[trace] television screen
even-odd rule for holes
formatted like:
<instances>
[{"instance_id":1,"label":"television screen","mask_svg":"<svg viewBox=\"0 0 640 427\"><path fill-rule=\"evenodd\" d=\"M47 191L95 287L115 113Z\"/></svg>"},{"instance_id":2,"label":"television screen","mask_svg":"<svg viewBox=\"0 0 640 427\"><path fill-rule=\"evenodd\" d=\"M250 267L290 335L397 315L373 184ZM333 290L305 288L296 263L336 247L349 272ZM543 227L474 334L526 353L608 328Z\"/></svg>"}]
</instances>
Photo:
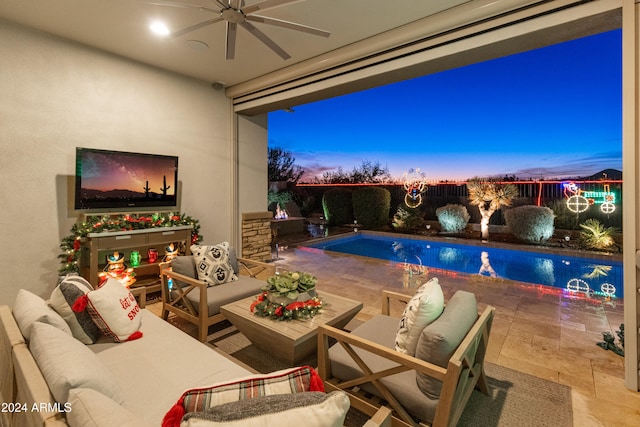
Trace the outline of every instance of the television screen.
<instances>
[{"instance_id":1,"label":"television screen","mask_svg":"<svg viewBox=\"0 0 640 427\"><path fill-rule=\"evenodd\" d=\"M178 157L162 155L124 152L76 147L76 174L75 209L101 209L146 207L150 208L159 207L177 207Z\"/></svg>"}]
</instances>

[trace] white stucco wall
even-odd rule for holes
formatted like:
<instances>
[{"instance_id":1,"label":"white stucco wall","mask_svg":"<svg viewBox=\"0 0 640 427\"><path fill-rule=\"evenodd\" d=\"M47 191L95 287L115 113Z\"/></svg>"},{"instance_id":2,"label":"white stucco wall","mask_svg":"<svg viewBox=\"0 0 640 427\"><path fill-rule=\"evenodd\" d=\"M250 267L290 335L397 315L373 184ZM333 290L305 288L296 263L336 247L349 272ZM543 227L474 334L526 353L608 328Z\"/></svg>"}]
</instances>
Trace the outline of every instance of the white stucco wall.
<instances>
[{"instance_id":1,"label":"white stucco wall","mask_svg":"<svg viewBox=\"0 0 640 427\"><path fill-rule=\"evenodd\" d=\"M0 20L0 168L2 176L0 192L0 233L3 250L0 259L0 304L12 305L19 288L24 288L47 298L56 283L60 239L68 233L78 214L71 209L76 146L175 155L179 155L179 178L181 186L181 210L200 221L206 243L230 239L232 232L232 115L229 101L221 90L214 90L209 83L187 78L65 41Z\"/></svg>"}]
</instances>

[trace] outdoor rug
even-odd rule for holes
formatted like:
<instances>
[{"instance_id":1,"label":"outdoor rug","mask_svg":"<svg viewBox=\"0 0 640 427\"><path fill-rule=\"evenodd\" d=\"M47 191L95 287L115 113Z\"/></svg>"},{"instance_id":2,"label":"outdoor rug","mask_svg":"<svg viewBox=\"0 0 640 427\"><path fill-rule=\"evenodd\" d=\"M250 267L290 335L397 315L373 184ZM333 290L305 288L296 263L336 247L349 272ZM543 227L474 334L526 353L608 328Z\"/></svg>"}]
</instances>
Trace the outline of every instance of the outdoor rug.
<instances>
[{"instance_id":1,"label":"outdoor rug","mask_svg":"<svg viewBox=\"0 0 640 427\"><path fill-rule=\"evenodd\" d=\"M493 426L512 427L568 427L573 426L572 414L571 391L569 387L487 362L485 368L491 390L491 397L474 391L457 426L489 427ZM286 363L257 348L231 324L226 321L212 327L207 343L260 373L266 373L290 367ZM362 426L366 420L366 416L358 411L351 409L344 425L349 427ZM317 366L316 357L312 356L307 360L303 360L299 365Z\"/></svg>"}]
</instances>

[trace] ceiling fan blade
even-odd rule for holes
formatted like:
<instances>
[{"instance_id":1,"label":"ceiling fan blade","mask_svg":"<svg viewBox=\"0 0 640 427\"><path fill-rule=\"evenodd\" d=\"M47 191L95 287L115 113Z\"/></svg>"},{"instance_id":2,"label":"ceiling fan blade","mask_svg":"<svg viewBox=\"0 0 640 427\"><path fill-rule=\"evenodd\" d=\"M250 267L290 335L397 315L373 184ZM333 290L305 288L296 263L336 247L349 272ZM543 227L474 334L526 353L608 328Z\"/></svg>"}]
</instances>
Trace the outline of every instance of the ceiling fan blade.
<instances>
[{"instance_id":1,"label":"ceiling fan blade","mask_svg":"<svg viewBox=\"0 0 640 427\"><path fill-rule=\"evenodd\" d=\"M312 27L304 25L278 19L274 18L256 15L246 16L246 19L254 22L258 22L266 24L285 28L303 32L314 35L319 36L325 37L329 37L331 33L327 31Z\"/></svg>"},{"instance_id":2,"label":"ceiling fan blade","mask_svg":"<svg viewBox=\"0 0 640 427\"><path fill-rule=\"evenodd\" d=\"M255 4L244 7L242 10L245 15L248 15L260 11L280 6L287 4L297 3L306 0L265 0Z\"/></svg>"},{"instance_id":3,"label":"ceiling fan blade","mask_svg":"<svg viewBox=\"0 0 640 427\"><path fill-rule=\"evenodd\" d=\"M212 9L201 5L177 2L165 1L150 1L146 3L154 5L170 7L181 8L196 9L215 13L219 13L219 10Z\"/></svg>"},{"instance_id":4,"label":"ceiling fan blade","mask_svg":"<svg viewBox=\"0 0 640 427\"><path fill-rule=\"evenodd\" d=\"M276 43L263 33L257 28L250 23L246 21L240 23L240 25L263 43L283 59L289 59L290 55L276 44Z\"/></svg>"},{"instance_id":5,"label":"ceiling fan blade","mask_svg":"<svg viewBox=\"0 0 640 427\"><path fill-rule=\"evenodd\" d=\"M226 59L231 60L235 58L235 49L237 30L237 24L235 23L227 22L226 31Z\"/></svg>"},{"instance_id":6,"label":"ceiling fan blade","mask_svg":"<svg viewBox=\"0 0 640 427\"><path fill-rule=\"evenodd\" d=\"M230 0L209 0L216 3L223 8L226 8L230 6Z\"/></svg>"},{"instance_id":7,"label":"ceiling fan blade","mask_svg":"<svg viewBox=\"0 0 640 427\"><path fill-rule=\"evenodd\" d=\"M209 25L222 21L222 17L217 17L199 23L185 28L181 30L172 33L166 38L171 39L176 38Z\"/></svg>"}]
</instances>

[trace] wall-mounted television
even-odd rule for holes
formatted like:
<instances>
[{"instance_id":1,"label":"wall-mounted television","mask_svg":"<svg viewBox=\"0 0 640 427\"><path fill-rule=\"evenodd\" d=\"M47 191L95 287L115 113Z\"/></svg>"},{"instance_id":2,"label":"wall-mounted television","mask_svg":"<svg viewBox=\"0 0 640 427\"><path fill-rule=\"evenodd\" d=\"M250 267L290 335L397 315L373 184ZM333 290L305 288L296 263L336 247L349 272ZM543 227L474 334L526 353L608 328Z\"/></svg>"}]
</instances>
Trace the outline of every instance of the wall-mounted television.
<instances>
[{"instance_id":1,"label":"wall-mounted television","mask_svg":"<svg viewBox=\"0 0 640 427\"><path fill-rule=\"evenodd\" d=\"M75 209L92 210L173 207L177 207L178 157L174 156L116 151L76 147Z\"/></svg>"}]
</instances>

